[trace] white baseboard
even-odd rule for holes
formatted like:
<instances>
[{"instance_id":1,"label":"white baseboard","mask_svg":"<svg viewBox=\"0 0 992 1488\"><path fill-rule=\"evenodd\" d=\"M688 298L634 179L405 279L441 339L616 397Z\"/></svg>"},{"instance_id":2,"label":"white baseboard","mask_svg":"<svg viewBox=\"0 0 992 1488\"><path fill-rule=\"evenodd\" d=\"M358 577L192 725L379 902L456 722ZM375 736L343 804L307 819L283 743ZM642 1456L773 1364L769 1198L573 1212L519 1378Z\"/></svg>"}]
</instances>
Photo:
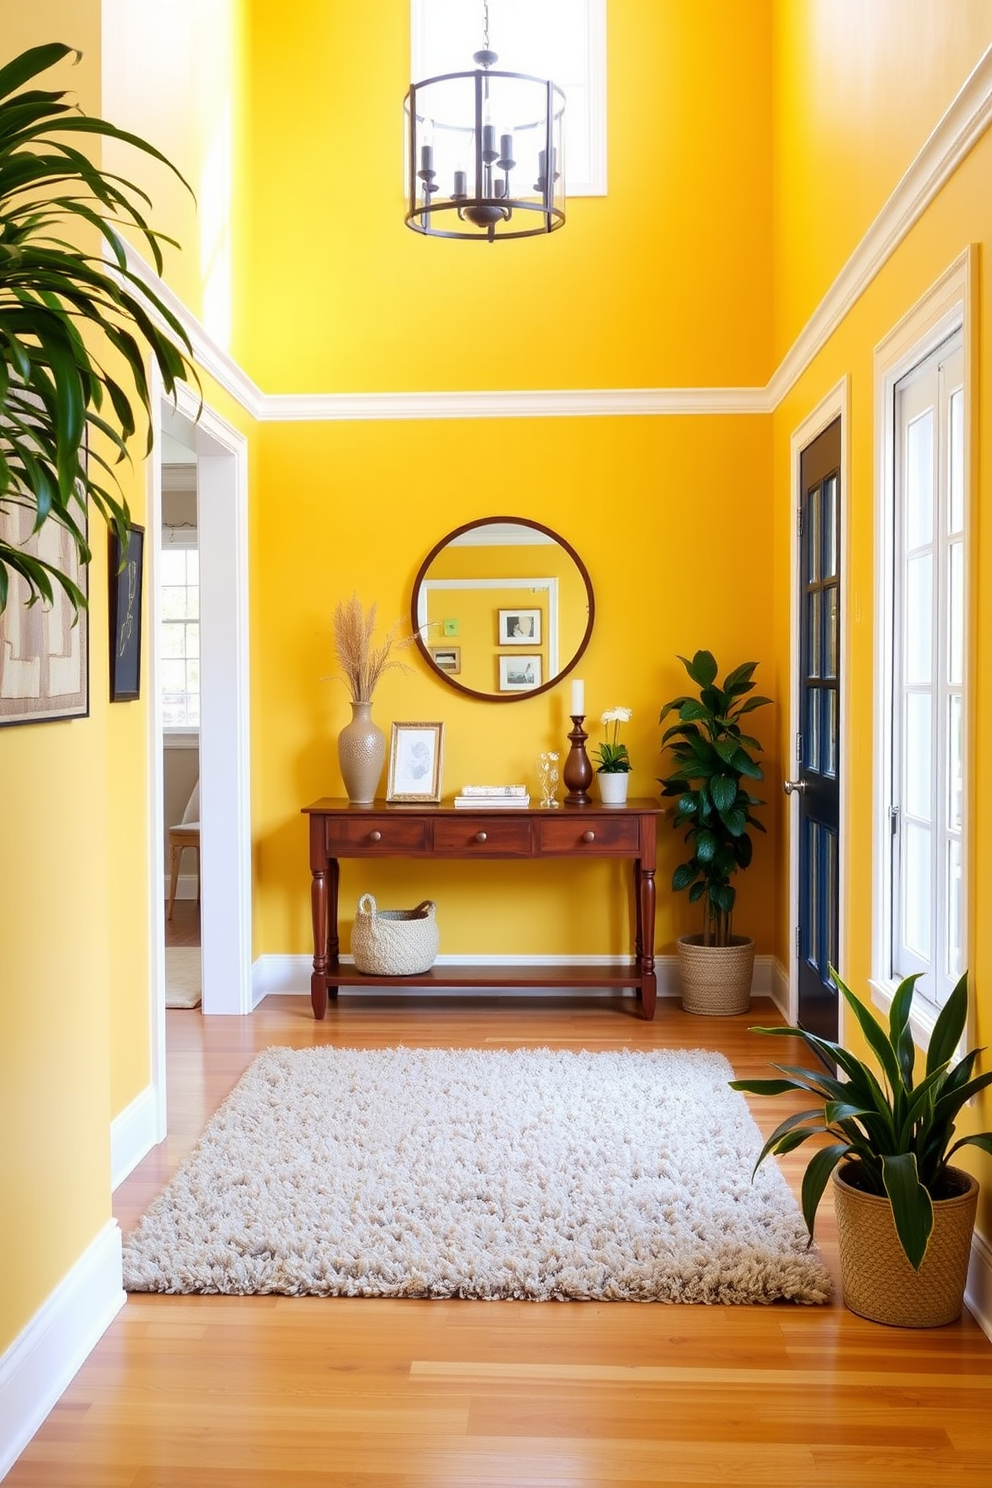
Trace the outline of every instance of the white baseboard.
<instances>
[{"instance_id":1,"label":"white baseboard","mask_svg":"<svg viewBox=\"0 0 992 1488\"><path fill-rule=\"evenodd\" d=\"M312 960L308 955L266 954L256 959L252 969L252 1004L255 1008L267 995L309 995ZM437 965L455 964L490 967L504 965L510 971L517 965L572 966L613 966L629 959L621 956L601 955L574 956L477 954L473 955L442 955L437 957ZM781 1009L787 1008L788 982L781 964L772 956L756 955L751 992L756 996L770 996ZM659 998L679 998L680 992L677 955L656 957L656 969ZM445 994L442 989L404 988L411 995L491 995L491 991L472 989L468 992L456 991ZM548 989L521 989L519 995L549 996ZM363 990L363 995L374 995L384 989L378 982ZM351 956L341 956L342 963L351 963ZM785 987L785 1002L781 1001L783 978ZM350 989L342 989L341 996L347 996Z\"/></svg>"},{"instance_id":2,"label":"white baseboard","mask_svg":"<svg viewBox=\"0 0 992 1488\"><path fill-rule=\"evenodd\" d=\"M177 884L176 900L196 900L198 895L199 883L197 875L180 873ZM166 896L168 896L169 880L169 872L166 868L165 881Z\"/></svg>"},{"instance_id":3,"label":"white baseboard","mask_svg":"<svg viewBox=\"0 0 992 1488\"><path fill-rule=\"evenodd\" d=\"M967 1306L986 1335L992 1340L992 1249L987 1238L976 1229L973 1239L965 1298Z\"/></svg>"},{"instance_id":4,"label":"white baseboard","mask_svg":"<svg viewBox=\"0 0 992 1488\"><path fill-rule=\"evenodd\" d=\"M6 1475L123 1305L127 1297L122 1287L121 1233L115 1221L108 1222L0 1360L0 1480Z\"/></svg>"},{"instance_id":5,"label":"white baseboard","mask_svg":"<svg viewBox=\"0 0 992 1488\"><path fill-rule=\"evenodd\" d=\"M111 1123L111 1184L114 1191L133 1170L141 1160L164 1135L158 1131L158 1104L154 1088L148 1085Z\"/></svg>"}]
</instances>

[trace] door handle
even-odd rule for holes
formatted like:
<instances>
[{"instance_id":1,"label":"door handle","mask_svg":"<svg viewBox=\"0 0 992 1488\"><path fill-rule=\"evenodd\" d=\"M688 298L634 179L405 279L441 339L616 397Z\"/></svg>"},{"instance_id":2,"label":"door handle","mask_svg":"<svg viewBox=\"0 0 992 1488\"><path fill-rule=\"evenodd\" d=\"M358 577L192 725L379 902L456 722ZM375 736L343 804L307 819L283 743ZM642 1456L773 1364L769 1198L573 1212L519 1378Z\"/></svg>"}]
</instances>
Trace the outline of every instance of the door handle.
<instances>
[{"instance_id":1,"label":"door handle","mask_svg":"<svg viewBox=\"0 0 992 1488\"><path fill-rule=\"evenodd\" d=\"M786 794L791 796L794 792L804 796L807 788L807 782L803 779L798 780L784 780L783 787Z\"/></svg>"}]
</instances>

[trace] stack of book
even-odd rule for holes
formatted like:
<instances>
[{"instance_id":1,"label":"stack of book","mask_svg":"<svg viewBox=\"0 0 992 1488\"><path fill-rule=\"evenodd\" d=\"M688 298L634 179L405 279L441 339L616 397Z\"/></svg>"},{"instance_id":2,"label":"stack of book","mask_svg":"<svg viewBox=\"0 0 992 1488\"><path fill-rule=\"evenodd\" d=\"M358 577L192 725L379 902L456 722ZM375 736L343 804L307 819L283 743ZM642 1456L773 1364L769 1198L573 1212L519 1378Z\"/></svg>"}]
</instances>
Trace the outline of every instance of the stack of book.
<instances>
[{"instance_id":1,"label":"stack of book","mask_svg":"<svg viewBox=\"0 0 992 1488\"><path fill-rule=\"evenodd\" d=\"M526 808L529 804L530 798L525 785L482 786L475 785L466 785L454 799L454 807L466 809L501 809Z\"/></svg>"}]
</instances>

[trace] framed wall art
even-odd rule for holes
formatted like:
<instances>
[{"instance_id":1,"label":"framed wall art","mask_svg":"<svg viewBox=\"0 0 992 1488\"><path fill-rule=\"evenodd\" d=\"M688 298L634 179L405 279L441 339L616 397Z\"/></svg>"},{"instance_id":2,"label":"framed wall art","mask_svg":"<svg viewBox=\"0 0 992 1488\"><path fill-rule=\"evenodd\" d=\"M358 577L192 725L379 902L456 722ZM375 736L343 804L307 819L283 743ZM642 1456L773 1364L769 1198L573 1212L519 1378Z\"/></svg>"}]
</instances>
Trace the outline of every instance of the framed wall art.
<instances>
[{"instance_id":1,"label":"framed wall art","mask_svg":"<svg viewBox=\"0 0 992 1488\"><path fill-rule=\"evenodd\" d=\"M128 529L127 544L123 551L115 531L110 532L109 582L110 586L109 621L110 647L110 701L115 702L137 700L140 694L141 613L142 605L144 529L134 524Z\"/></svg>"},{"instance_id":2,"label":"framed wall art","mask_svg":"<svg viewBox=\"0 0 992 1488\"><path fill-rule=\"evenodd\" d=\"M498 614L499 627L498 645L521 645L538 646L542 644L541 627L541 609L499 609Z\"/></svg>"},{"instance_id":3,"label":"framed wall art","mask_svg":"<svg viewBox=\"0 0 992 1488\"><path fill-rule=\"evenodd\" d=\"M11 572L6 608L0 615L0 726L78 718L88 716L89 692L88 663L89 625L87 609L75 613L60 585L53 583L54 601L49 607L40 601L28 608L28 589L18 574ZM39 532L32 532L31 511L14 506L0 511L0 531L7 542L63 571L86 595L88 591L88 567L81 563L71 535L54 520L47 521Z\"/></svg>"},{"instance_id":4,"label":"framed wall art","mask_svg":"<svg viewBox=\"0 0 992 1488\"><path fill-rule=\"evenodd\" d=\"M516 654L499 657L499 691L522 691L540 687L542 682L542 670L541 655L531 655Z\"/></svg>"},{"instance_id":5,"label":"framed wall art","mask_svg":"<svg viewBox=\"0 0 992 1488\"><path fill-rule=\"evenodd\" d=\"M453 675L461 672L461 646L431 646L430 651L431 657L437 667L445 672Z\"/></svg>"},{"instance_id":6,"label":"framed wall art","mask_svg":"<svg viewBox=\"0 0 992 1488\"><path fill-rule=\"evenodd\" d=\"M387 786L387 802L436 803L440 800L444 724L440 722L393 722L392 727Z\"/></svg>"}]
</instances>

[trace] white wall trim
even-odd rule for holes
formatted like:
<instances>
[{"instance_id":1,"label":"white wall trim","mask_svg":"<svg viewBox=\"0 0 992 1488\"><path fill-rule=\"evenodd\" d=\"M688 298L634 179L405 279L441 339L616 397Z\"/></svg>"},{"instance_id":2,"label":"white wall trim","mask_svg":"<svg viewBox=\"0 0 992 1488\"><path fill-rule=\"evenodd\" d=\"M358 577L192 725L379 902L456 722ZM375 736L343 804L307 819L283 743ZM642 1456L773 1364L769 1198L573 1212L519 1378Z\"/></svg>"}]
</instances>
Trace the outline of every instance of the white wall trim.
<instances>
[{"instance_id":1,"label":"white wall trim","mask_svg":"<svg viewBox=\"0 0 992 1488\"><path fill-rule=\"evenodd\" d=\"M115 1221L108 1222L0 1359L0 1480L9 1471L86 1358L127 1300L122 1285L121 1233Z\"/></svg>"},{"instance_id":2,"label":"white wall trim","mask_svg":"<svg viewBox=\"0 0 992 1488\"><path fill-rule=\"evenodd\" d=\"M149 1084L111 1123L111 1186L114 1191L129 1175L141 1160L162 1138L159 1128L159 1102L157 1085Z\"/></svg>"},{"instance_id":3,"label":"white wall trim","mask_svg":"<svg viewBox=\"0 0 992 1488\"><path fill-rule=\"evenodd\" d=\"M402 392L264 395L262 421L334 421L586 417L740 414L768 413L772 410L765 388L662 388L476 391L407 393Z\"/></svg>"},{"instance_id":4,"label":"white wall trim","mask_svg":"<svg viewBox=\"0 0 992 1488\"><path fill-rule=\"evenodd\" d=\"M983 55L818 306L767 386L771 407L778 406L928 208L963 159L992 123L992 46Z\"/></svg>"},{"instance_id":5,"label":"white wall trim","mask_svg":"<svg viewBox=\"0 0 992 1488\"><path fill-rule=\"evenodd\" d=\"M976 1228L973 1237L970 1262L965 1295L966 1304L985 1334L992 1340L992 1248L987 1237Z\"/></svg>"},{"instance_id":6,"label":"white wall trim","mask_svg":"<svg viewBox=\"0 0 992 1488\"><path fill-rule=\"evenodd\" d=\"M289 954L265 954L256 959L252 971L253 1008L269 995L309 995L312 959L309 955ZM456 964L483 967L505 966L508 970L521 965L552 967L612 966L629 962L629 957L618 955L514 955L481 953L473 955L439 955L436 964L440 966ZM772 997L781 1008L780 982L785 971L773 956L758 954L755 958L751 995ZM680 997L677 955L664 955L656 958L658 997ZM403 995L493 996L492 989L458 990L449 994L443 989L402 987ZM370 981L368 988L361 987L362 996L391 991L387 982ZM519 989L515 995L547 997L555 993L548 989ZM341 963L350 964L354 958L342 954ZM355 992L354 987L341 990L342 997Z\"/></svg>"}]
</instances>

